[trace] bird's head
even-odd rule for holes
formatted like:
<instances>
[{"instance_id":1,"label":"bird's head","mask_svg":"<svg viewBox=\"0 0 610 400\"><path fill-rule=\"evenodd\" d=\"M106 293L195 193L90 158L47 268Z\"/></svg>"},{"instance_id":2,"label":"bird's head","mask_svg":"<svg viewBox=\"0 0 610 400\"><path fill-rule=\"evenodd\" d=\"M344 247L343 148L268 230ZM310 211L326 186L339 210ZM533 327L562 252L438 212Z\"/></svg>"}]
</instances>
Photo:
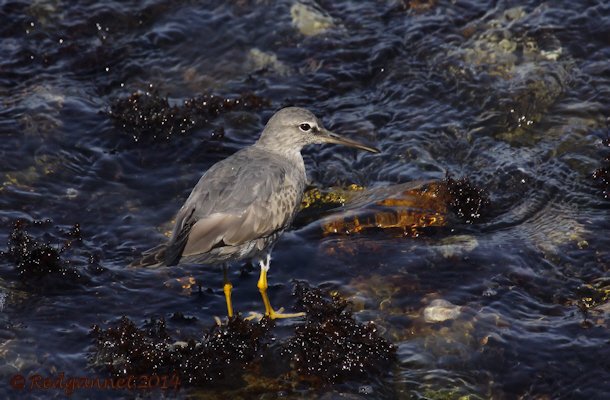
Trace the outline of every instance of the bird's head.
<instances>
[{"instance_id":1,"label":"bird's head","mask_svg":"<svg viewBox=\"0 0 610 400\"><path fill-rule=\"evenodd\" d=\"M316 116L306 109L295 107L290 107L282 109L274 114L265 127L261 136L257 144L276 150L282 151L293 150L300 151L303 146L310 144L315 144L332 143L360 149L375 153L379 153L378 149L371 147L350 139L346 138L327 130Z\"/></svg>"}]
</instances>

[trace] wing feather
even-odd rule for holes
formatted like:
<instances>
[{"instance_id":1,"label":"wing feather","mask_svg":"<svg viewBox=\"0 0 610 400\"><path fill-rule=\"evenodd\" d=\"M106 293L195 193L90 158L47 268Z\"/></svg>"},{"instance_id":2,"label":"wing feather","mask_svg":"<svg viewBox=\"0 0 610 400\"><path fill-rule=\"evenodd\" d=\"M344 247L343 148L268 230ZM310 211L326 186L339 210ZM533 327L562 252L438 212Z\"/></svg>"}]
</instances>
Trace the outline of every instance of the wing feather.
<instances>
[{"instance_id":1,"label":"wing feather","mask_svg":"<svg viewBox=\"0 0 610 400\"><path fill-rule=\"evenodd\" d=\"M173 233L165 253L165 261L167 265L177 264L181 257L206 253L219 246L238 246L259 238L268 236L286 227L293 218L303 191L304 179L295 179L294 168L286 161L277 160L270 163L265 155L257 154L258 149L248 148L216 164L202 177L177 215Z\"/></svg>"}]
</instances>

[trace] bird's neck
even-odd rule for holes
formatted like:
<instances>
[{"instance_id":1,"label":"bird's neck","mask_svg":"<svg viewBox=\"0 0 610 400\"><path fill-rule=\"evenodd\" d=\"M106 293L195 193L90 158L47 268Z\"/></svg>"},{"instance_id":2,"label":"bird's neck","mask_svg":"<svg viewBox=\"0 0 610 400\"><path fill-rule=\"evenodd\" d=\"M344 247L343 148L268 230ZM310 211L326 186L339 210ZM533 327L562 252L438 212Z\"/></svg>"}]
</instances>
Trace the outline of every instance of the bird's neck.
<instances>
[{"instance_id":1,"label":"bird's neck","mask_svg":"<svg viewBox=\"0 0 610 400\"><path fill-rule=\"evenodd\" d=\"M282 147L277 145L277 143L272 143L259 140L254 146L262 150L273 154L284 159L299 168L299 170L304 170L304 161L300 151L301 151L301 147L293 146Z\"/></svg>"},{"instance_id":2,"label":"bird's neck","mask_svg":"<svg viewBox=\"0 0 610 400\"><path fill-rule=\"evenodd\" d=\"M255 146L266 151L281 155L287 158L291 159L296 157L298 158L302 158L301 153L302 146L294 143L287 143L280 140L265 140L265 137L261 137L255 144Z\"/></svg>"}]
</instances>

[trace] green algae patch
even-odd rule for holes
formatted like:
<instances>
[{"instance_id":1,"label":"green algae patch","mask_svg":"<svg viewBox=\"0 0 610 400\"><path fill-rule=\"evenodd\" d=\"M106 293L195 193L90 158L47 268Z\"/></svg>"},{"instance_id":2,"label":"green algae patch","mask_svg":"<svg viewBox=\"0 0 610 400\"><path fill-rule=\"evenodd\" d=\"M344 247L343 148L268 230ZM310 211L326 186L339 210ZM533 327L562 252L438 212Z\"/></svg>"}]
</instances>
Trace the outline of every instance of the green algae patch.
<instances>
[{"instance_id":1,"label":"green algae patch","mask_svg":"<svg viewBox=\"0 0 610 400\"><path fill-rule=\"evenodd\" d=\"M305 191L301 205L301 209L314 208L323 209L332 208L345 205L349 200L356 196L359 191L365 190L364 187L355 184L351 184L346 188L333 188L326 190L322 190L316 187L312 187Z\"/></svg>"}]
</instances>

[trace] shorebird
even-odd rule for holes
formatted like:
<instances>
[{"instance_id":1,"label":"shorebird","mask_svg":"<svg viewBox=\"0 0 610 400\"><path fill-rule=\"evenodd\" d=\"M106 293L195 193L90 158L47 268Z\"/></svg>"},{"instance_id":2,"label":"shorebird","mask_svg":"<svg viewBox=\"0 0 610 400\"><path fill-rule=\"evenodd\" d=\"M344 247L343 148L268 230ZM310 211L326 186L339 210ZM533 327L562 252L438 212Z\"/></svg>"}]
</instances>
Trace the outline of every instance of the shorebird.
<instances>
[{"instance_id":1,"label":"shorebird","mask_svg":"<svg viewBox=\"0 0 610 400\"><path fill-rule=\"evenodd\" d=\"M334 143L377 153L378 149L338 135L326 129L315 115L303 108L289 107L276 112L266 125L258 141L215 164L202 176L177 214L172 235L168 242L144 253L142 259L133 263L134 266L172 266L182 262L223 265L224 283L223 289L229 317L234 316L231 296L232 286L227 277L227 262L249 259L260 264L260 275L257 285L262 297L265 308L265 315L272 319L300 316L304 314L284 314L273 309L267 295L267 273L270 267L270 254L274 245L282 233L289 227L300 207L306 183L306 171L301 151L304 146L312 144Z\"/></svg>"}]
</instances>

